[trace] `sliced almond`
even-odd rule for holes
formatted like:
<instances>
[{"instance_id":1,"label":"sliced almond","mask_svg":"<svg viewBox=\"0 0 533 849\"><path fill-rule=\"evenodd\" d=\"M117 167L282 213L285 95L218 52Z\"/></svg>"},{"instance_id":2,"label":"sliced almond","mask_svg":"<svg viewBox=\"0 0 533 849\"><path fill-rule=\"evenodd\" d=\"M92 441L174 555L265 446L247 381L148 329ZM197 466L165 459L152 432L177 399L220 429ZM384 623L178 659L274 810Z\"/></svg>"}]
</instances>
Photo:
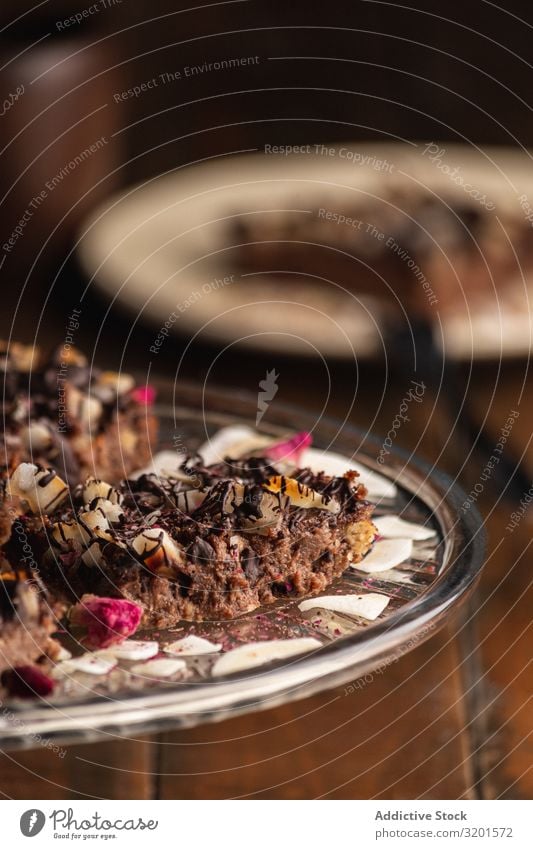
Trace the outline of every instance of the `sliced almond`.
<instances>
[{"instance_id":1,"label":"sliced almond","mask_svg":"<svg viewBox=\"0 0 533 849\"><path fill-rule=\"evenodd\" d=\"M130 479L136 479L144 474L155 474L159 476L173 478L186 482L192 479L180 469L184 459L184 454L174 450L164 450L155 454L148 465L130 474Z\"/></svg>"},{"instance_id":2,"label":"sliced almond","mask_svg":"<svg viewBox=\"0 0 533 849\"><path fill-rule=\"evenodd\" d=\"M151 658L158 654L159 650L159 643L154 641L126 640L123 642L110 648L109 651L115 658L122 660L146 660Z\"/></svg>"},{"instance_id":3,"label":"sliced almond","mask_svg":"<svg viewBox=\"0 0 533 849\"><path fill-rule=\"evenodd\" d=\"M409 522L395 515L386 515L373 519L373 521L378 530L378 534L384 538L402 538L416 540L424 540L436 535L436 530L426 526Z\"/></svg>"},{"instance_id":4,"label":"sliced almond","mask_svg":"<svg viewBox=\"0 0 533 849\"><path fill-rule=\"evenodd\" d=\"M298 655L321 647L320 641L314 638L299 638L284 640L273 640L254 643L240 646L222 655L215 663L212 669L213 676L229 675L235 672L250 669L274 661Z\"/></svg>"},{"instance_id":5,"label":"sliced almond","mask_svg":"<svg viewBox=\"0 0 533 849\"><path fill-rule=\"evenodd\" d=\"M298 605L299 609L303 612L318 608L333 611L338 613L361 617L372 621L376 619L389 604L390 598L385 595L376 593L369 593L360 595L333 595L307 599Z\"/></svg>"},{"instance_id":6,"label":"sliced almond","mask_svg":"<svg viewBox=\"0 0 533 849\"><path fill-rule=\"evenodd\" d=\"M117 659L107 652L88 652L80 656L62 661L56 665L52 671L52 676L56 678L71 674L74 672L81 672L94 675L105 675L117 665Z\"/></svg>"},{"instance_id":7,"label":"sliced almond","mask_svg":"<svg viewBox=\"0 0 533 849\"><path fill-rule=\"evenodd\" d=\"M57 663L68 660L72 658L72 654L69 650L62 646L60 646L57 650L54 660Z\"/></svg>"},{"instance_id":8,"label":"sliced almond","mask_svg":"<svg viewBox=\"0 0 533 849\"><path fill-rule=\"evenodd\" d=\"M227 457L237 458L268 445L272 439L247 426L236 425L222 428L199 447L198 452L206 465L221 462Z\"/></svg>"},{"instance_id":9,"label":"sliced almond","mask_svg":"<svg viewBox=\"0 0 533 849\"><path fill-rule=\"evenodd\" d=\"M386 571L395 567L407 560L411 557L413 544L412 540L401 538L399 539L385 539L375 542L371 550L363 558L361 562L354 564L352 568L369 573Z\"/></svg>"},{"instance_id":10,"label":"sliced almond","mask_svg":"<svg viewBox=\"0 0 533 849\"><path fill-rule=\"evenodd\" d=\"M163 649L166 654L177 655L192 656L220 652L222 648L222 644L215 644L204 638L192 634L167 645Z\"/></svg>"},{"instance_id":11,"label":"sliced almond","mask_svg":"<svg viewBox=\"0 0 533 849\"><path fill-rule=\"evenodd\" d=\"M137 664L131 668L131 672L140 676L152 678L170 678L175 674L186 669L186 662L180 659L166 658L160 658L140 664Z\"/></svg>"}]
</instances>

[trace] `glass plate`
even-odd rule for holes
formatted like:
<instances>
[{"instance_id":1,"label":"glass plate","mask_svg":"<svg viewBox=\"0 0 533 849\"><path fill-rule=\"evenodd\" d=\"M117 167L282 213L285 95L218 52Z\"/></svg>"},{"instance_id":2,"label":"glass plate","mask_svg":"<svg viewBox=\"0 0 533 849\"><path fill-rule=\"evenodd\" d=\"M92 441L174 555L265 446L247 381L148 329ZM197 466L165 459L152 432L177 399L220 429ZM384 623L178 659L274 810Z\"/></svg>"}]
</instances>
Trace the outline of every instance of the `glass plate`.
<instances>
[{"instance_id":1,"label":"glass plate","mask_svg":"<svg viewBox=\"0 0 533 849\"><path fill-rule=\"evenodd\" d=\"M224 645L224 649L258 640L310 636L319 639L322 647L309 653L224 677L212 678L209 670L217 655L187 658L187 678L168 682L139 680L128 671L132 664L125 662L103 678L79 673L48 700L14 702L0 715L0 740L4 748L33 747L44 738L59 742L88 742L103 734L121 735L191 726L210 721L216 721L249 711L266 709L353 681L378 668L385 669L393 660L431 636L471 591L483 565L484 533L481 520L475 508L463 513L460 508L466 497L451 479L395 449L382 466L376 461L382 441L345 425L275 402L264 417L258 430L273 436L304 430L313 431L314 446L357 458L358 462L396 482L398 495L392 500L382 499L374 514L401 513L403 518L432 526L438 532L429 540L414 543L412 558L393 570L370 575L351 568L327 590L327 594L373 591L390 596L389 606L373 623L359 618L320 611L300 612L297 600L286 599L228 622L182 623L170 632L157 631L157 639L164 643L194 633ZM175 384L173 404L157 409L161 417L160 447L192 451L224 425L243 424L255 427L257 397L235 391L206 390L190 384Z\"/></svg>"}]
</instances>

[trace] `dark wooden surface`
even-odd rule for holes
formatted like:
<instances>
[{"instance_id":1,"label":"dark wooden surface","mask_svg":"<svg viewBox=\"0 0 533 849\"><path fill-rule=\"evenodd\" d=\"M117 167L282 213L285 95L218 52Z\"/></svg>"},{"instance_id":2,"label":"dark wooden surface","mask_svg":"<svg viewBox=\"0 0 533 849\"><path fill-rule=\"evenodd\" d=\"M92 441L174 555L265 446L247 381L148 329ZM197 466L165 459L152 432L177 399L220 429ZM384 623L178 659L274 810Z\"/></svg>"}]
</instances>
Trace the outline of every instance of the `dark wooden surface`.
<instances>
[{"instance_id":1,"label":"dark wooden surface","mask_svg":"<svg viewBox=\"0 0 533 849\"><path fill-rule=\"evenodd\" d=\"M514 505L498 500L497 490L488 484L479 505L487 517L489 549L483 578L469 608L423 645L413 650L357 691L346 695L343 688L288 706L217 724L130 741L106 740L97 744L70 747L62 758L41 749L0 755L0 790L8 797L199 798L496 798L531 798L533 791L531 724L531 523L525 517L511 535L506 529ZM454 448L454 433L445 452L441 450L451 431L444 412L428 393L399 434L397 442L431 460L436 456L451 471L465 457ZM498 377L489 366L477 370L469 398L473 412L482 418L488 413L490 430L496 438L519 394L526 365L508 364ZM301 375L301 364L285 362L279 395L312 408L321 399ZM352 420L361 425L374 415L379 373L365 368ZM520 406L520 417L507 445L517 454L527 445L531 430L531 401L526 398ZM340 365L332 370L339 387L329 411L343 415L351 372ZM392 380L375 429L386 431L399 402ZM244 384L264 369L261 358L247 357L241 361L240 376ZM462 483L473 487L483 467L482 460L470 459ZM211 355L198 353L191 376L199 377ZM503 388L492 398L494 382Z\"/></svg>"}]
</instances>

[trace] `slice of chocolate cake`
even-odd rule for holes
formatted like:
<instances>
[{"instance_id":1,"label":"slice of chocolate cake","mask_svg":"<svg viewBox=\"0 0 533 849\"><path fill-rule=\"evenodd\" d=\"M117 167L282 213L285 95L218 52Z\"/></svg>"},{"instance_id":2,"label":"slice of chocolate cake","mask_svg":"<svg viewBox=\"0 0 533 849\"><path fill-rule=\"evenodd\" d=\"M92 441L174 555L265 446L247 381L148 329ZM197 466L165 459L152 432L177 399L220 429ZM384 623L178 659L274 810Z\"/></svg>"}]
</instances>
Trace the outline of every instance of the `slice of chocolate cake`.
<instances>
[{"instance_id":1,"label":"slice of chocolate cake","mask_svg":"<svg viewBox=\"0 0 533 849\"><path fill-rule=\"evenodd\" d=\"M372 506L363 499L367 491L357 483L357 473L349 471L342 477L331 477L302 468L286 478L268 459L255 457L205 466L199 461L185 465L173 477L163 478L148 473L115 488L100 480L91 479L67 495L66 487L44 470L23 463L10 479L11 492L34 514L25 519L28 535L41 556L41 573L51 591L65 601L75 601L87 593L130 599L144 606L144 627L168 627L181 620L230 619L282 597L298 597L323 590L352 563L358 562L370 547L376 532L371 520ZM17 545L12 537L6 548L13 563L17 560Z\"/></svg>"},{"instance_id":2,"label":"slice of chocolate cake","mask_svg":"<svg viewBox=\"0 0 533 849\"><path fill-rule=\"evenodd\" d=\"M72 346L62 346L49 357L44 357L36 347L0 342L0 369L3 373L2 450L0 465L4 473L10 473L20 462L27 461L53 468L71 484L76 484L90 474L117 482L150 460L150 446L155 444L157 429L156 419L149 409L153 391L148 387L136 387L130 374L101 371L91 368L85 356Z\"/></svg>"}]
</instances>

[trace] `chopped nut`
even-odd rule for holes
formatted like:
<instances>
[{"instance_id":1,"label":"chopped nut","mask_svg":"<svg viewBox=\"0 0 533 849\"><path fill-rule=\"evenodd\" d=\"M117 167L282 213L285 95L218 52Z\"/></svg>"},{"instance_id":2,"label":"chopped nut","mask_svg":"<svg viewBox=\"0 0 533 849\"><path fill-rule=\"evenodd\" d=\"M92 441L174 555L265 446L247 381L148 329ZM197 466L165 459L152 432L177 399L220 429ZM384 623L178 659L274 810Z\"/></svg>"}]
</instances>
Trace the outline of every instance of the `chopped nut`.
<instances>
[{"instance_id":1,"label":"chopped nut","mask_svg":"<svg viewBox=\"0 0 533 849\"><path fill-rule=\"evenodd\" d=\"M332 498L326 499L320 493L292 478L281 476L276 476L269 479L268 483L264 484L264 488L268 491L275 493L281 493L287 496L290 500L291 505L303 508L315 508L327 510L333 513L338 513L340 509L340 505L336 499Z\"/></svg>"},{"instance_id":2,"label":"chopped nut","mask_svg":"<svg viewBox=\"0 0 533 849\"><path fill-rule=\"evenodd\" d=\"M101 546L98 541L94 541L89 546L82 554L81 559L85 565L89 567L94 566L100 566L103 562L103 558Z\"/></svg>"},{"instance_id":3,"label":"chopped nut","mask_svg":"<svg viewBox=\"0 0 533 849\"><path fill-rule=\"evenodd\" d=\"M82 496L85 505L89 505L97 498L102 498L115 504L119 504L122 499L121 494L113 486L102 480L90 476L85 482L82 489Z\"/></svg>"},{"instance_id":4,"label":"chopped nut","mask_svg":"<svg viewBox=\"0 0 533 849\"><path fill-rule=\"evenodd\" d=\"M20 499L27 504L30 510L35 513L40 512L50 512L58 506L68 493L68 487L53 469L41 469L32 463L21 463L14 471L9 481L9 495Z\"/></svg>"},{"instance_id":5,"label":"chopped nut","mask_svg":"<svg viewBox=\"0 0 533 849\"><path fill-rule=\"evenodd\" d=\"M50 448L53 444L53 436L49 428L44 424L40 422L33 422L21 429L20 436L23 444L27 451L34 453L40 453Z\"/></svg>"},{"instance_id":6,"label":"chopped nut","mask_svg":"<svg viewBox=\"0 0 533 849\"><path fill-rule=\"evenodd\" d=\"M67 411L72 418L79 420L84 427L88 430L98 425L103 411L102 403L100 399L82 392L72 385L69 385L67 393Z\"/></svg>"},{"instance_id":7,"label":"chopped nut","mask_svg":"<svg viewBox=\"0 0 533 849\"><path fill-rule=\"evenodd\" d=\"M146 529L135 538L132 543L132 548L146 566L156 574L174 578L174 567L184 563L184 552L171 538L164 529L151 527Z\"/></svg>"},{"instance_id":8,"label":"chopped nut","mask_svg":"<svg viewBox=\"0 0 533 849\"><path fill-rule=\"evenodd\" d=\"M84 546L89 542L90 536L88 532L79 522L75 520L56 523L52 526L50 534L52 541L56 543L62 550L70 550L72 542Z\"/></svg>"},{"instance_id":9,"label":"chopped nut","mask_svg":"<svg viewBox=\"0 0 533 849\"><path fill-rule=\"evenodd\" d=\"M114 503L107 499L98 497L91 504L91 510L99 512L107 519L109 523L118 523L124 514L124 512L118 503Z\"/></svg>"},{"instance_id":10,"label":"chopped nut","mask_svg":"<svg viewBox=\"0 0 533 849\"><path fill-rule=\"evenodd\" d=\"M136 664L131 668L131 672L139 676L150 678L170 678L178 672L183 672L186 668L186 662L180 659L163 658L159 658L154 660L150 660L144 663Z\"/></svg>"},{"instance_id":11,"label":"chopped nut","mask_svg":"<svg viewBox=\"0 0 533 849\"><path fill-rule=\"evenodd\" d=\"M106 514L103 510L98 507L93 510L80 511L79 516L79 521L90 533L92 537L98 537L111 542L114 541Z\"/></svg>"},{"instance_id":12,"label":"chopped nut","mask_svg":"<svg viewBox=\"0 0 533 849\"><path fill-rule=\"evenodd\" d=\"M130 374L110 371L105 371L100 374L93 387L95 394L106 403L111 401L118 396L123 395L130 391L134 388L135 384L134 378Z\"/></svg>"}]
</instances>

